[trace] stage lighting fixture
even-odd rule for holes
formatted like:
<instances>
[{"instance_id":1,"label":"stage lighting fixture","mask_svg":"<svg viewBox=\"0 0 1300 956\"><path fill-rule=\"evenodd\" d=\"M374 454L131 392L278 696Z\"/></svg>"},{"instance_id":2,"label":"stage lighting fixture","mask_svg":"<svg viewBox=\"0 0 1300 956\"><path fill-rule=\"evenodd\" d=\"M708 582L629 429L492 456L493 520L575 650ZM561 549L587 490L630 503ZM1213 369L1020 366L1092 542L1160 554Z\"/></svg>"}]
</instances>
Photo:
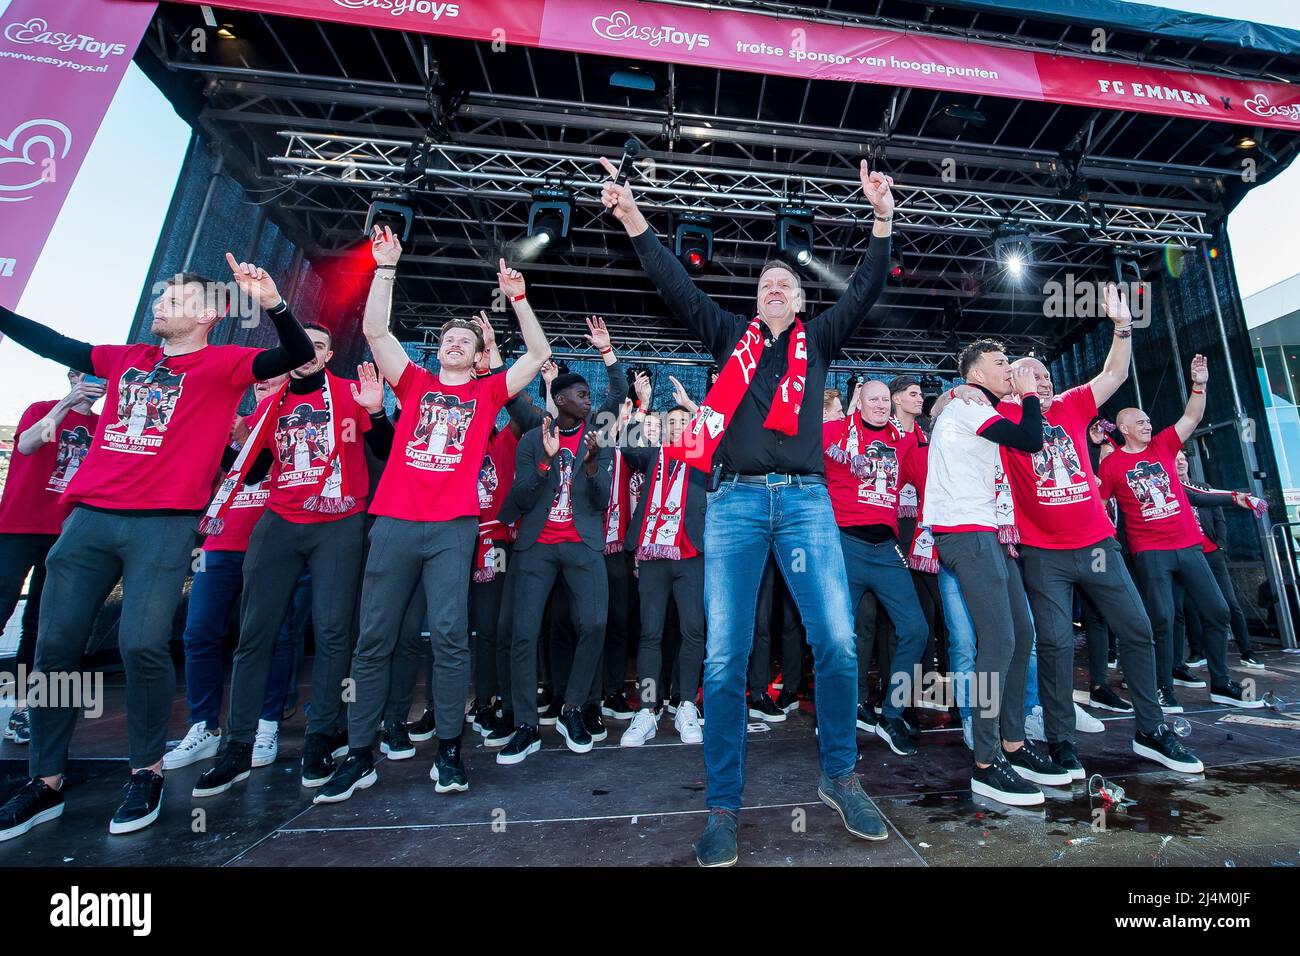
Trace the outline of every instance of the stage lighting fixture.
<instances>
[{"instance_id":1,"label":"stage lighting fixture","mask_svg":"<svg viewBox=\"0 0 1300 956\"><path fill-rule=\"evenodd\" d=\"M529 210L527 236L543 248L555 248L568 239L574 206L572 193L563 187L555 186L541 186L533 190L533 199Z\"/></svg>"},{"instance_id":2,"label":"stage lighting fixture","mask_svg":"<svg viewBox=\"0 0 1300 956\"><path fill-rule=\"evenodd\" d=\"M223 39L230 40L238 39L233 31L233 26L230 24L222 24L216 32L217 36Z\"/></svg>"},{"instance_id":3,"label":"stage lighting fixture","mask_svg":"<svg viewBox=\"0 0 1300 956\"><path fill-rule=\"evenodd\" d=\"M363 232L364 236L369 237L374 226L388 226L404 245L409 239L413 222L413 210L409 203L409 196L403 193L381 194L370 204Z\"/></svg>"},{"instance_id":4,"label":"stage lighting fixture","mask_svg":"<svg viewBox=\"0 0 1300 956\"><path fill-rule=\"evenodd\" d=\"M609 83L612 88L641 92L654 92L656 88L656 82L653 76L647 75L638 71L627 69L620 69L610 74Z\"/></svg>"},{"instance_id":5,"label":"stage lighting fixture","mask_svg":"<svg viewBox=\"0 0 1300 956\"><path fill-rule=\"evenodd\" d=\"M906 275L903 263L900 256L892 255L890 261L890 267L888 275L889 283L895 285L901 284Z\"/></svg>"},{"instance_id":6,"label":"stage lighting fixture","mask_svg":"<svg viewBox=\"0 0 1300 956\"><path fill-rule=\"evenodd\" d=\"M1247 149L1254 148L1257 144L1257 140L1248 135L1243 135L1238 139L1237 144L1238 148L1243 149Z\"/></svg>"},{"instance_id":7,"label":"stage lighting fixture","mask_svg":"<svg viewBox=\"0 0 1300 956\"><path fill-rule=\"evenodd\" d=\"M690 272L697 274L703 272L712 261L713 245L712 217L705 214L691 213L682 213L676 219L674 230L674 252Z\"/></svg>"},{"instance_id":8,"label":"stage lighting fixture","mask_svg":"<svg viewBox=\"0 0 1300 956\"><path fill-rule=\"evenodd\" d=\"M776 216L777 234L777 247L779 252L801 266L808 266L813 260L813 229L814 213L809 207L795 205L780 205L777 210Z\"/></svg>"},{"instance_id":9,"label":"stage lighting fixture","mask_svg":"<svg viewBox=\"0 0 1300 956\"><path fill-rule=\"evenodd\" d=\"M1013 277L1020 277L1033 262L1033 253L1031 240L1029 234L1024 228L1011 223L1003 223L993 230L993 255Z\"/></svg>"}]
</instances>

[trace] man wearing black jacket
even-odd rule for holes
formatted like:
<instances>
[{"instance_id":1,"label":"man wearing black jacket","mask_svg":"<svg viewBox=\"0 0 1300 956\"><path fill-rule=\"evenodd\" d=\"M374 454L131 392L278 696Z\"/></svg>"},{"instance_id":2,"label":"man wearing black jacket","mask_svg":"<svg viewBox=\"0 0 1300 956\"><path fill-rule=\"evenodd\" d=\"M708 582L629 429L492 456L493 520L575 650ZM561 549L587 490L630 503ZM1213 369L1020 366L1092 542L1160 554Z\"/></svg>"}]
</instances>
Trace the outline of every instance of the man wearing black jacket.
<instances>
[{"instance_id":1,"label":"man wearing black jacket","mask_svg":"<svg viewBox=\"0 0 1300 956\"><path fill-rule=\"evenodd\" d=\"M548 416L519 440L514 484L498 518L507 525L519 519L513 553L513 620L511 680L515 734L497 757L498 764L517 764L540 749L537 704L537 645L543 611L557 575L562 574L569 589L583 598L574 604L578 641L557 728L571 751L586 754L594 744L583 713L597 681L606 625L608 585L604 559L605 519L611 488L612 448L604 446L597 415L593 417L589 385L580 375L559 375L552 384L552 396L559 416L554 421ZM615 390L616 364L609 367L611 391Z\"/></svg>"},{"instance_id":2,"label":"man wearing black jacket","mask_svg":"<svg viewBox=\"0 0 1300 956\"><path fill-rule=\"evenodd\" d=\"M176 679L168 648L175 613L190 564L198 518L206 506L239 401L254 382L287 373L312 358L313 346L263 269L227 256L238 291L272 320L282 344L270 349L207 345L209 334L226 314L213 281L189 272L170 279L154 304L150 331L163 345L90 346L0 308L0 332L39 355L109 382L106 403L89 453L65 493L76 506L49 555L36 652L36 668L49 677L76 676L97 608L120 577L124 588L119 643L127 678L126 699L131 777L126 796L110 823L110 833L132 832L153 823L161 806L162 762ZM0 840L15 837L63 813L62 784L78 701L59 700L38 707L29 699L32 721L31 782L0 808Z\"/></svg>"},{"instance_id":3,"label":"man wearing black jacket","mask_svg":"<svg viewBox=\"0 0 1300 956\"><path fill-rule=\"evenodd\" d=\"M817 664L816 701L822 774L817 788L820 798L839 813L850 832L862 839L885 839L888 830L856 778L856 661L852 608L822 462L820 405L806 397L823 395L829 366L865 319L882 289L888 261L894 204L890 178L860 163L860 187L875 212L866 256L835 303L806 324L799 319L807 300L793 265L770 261L759 274L753 313L728 313L695 285L679 260L655 237L627 185L618 184L614 164L601 159L610 180L603 187L602 202L626 229L643 267L673 315L703 343L722 368L688 431L691 442L710 451L721 471L720 486L709 495L705 534L708 640L704 679L707 719L704 743L709 817L695 852L701 866L729 866L737 862L736 830L744 783L746 665L751 651L758 588L768 554L774 553L803 619Z\"/></svg>"}]
</instances>

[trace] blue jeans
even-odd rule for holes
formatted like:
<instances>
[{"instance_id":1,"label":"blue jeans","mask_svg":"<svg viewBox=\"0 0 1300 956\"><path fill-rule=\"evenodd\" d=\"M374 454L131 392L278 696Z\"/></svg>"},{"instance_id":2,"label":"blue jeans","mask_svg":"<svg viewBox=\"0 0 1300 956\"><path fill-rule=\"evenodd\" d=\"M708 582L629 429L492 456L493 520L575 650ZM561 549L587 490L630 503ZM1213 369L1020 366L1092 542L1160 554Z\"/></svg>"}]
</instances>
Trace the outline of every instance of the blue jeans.
<instances>
[{"instance_id":1,"label":"blue jeans","mask_svg":"<svg viewBox=\"0 0 1300 956\"><path fill-rule=\"evenodd\" d=\"M874 544L841 532L841 545L844 555L851 607L855 608L869 589L894 625L897 636L897 646L890 661L890 675L882 706L882 716L889 718L901 717L904 707L910 706L919 688L919 674L914 672L921 659L929 634L929 629L912 581L911 573L893 538L883 543ZM859 661L861 667L868 668L870 661Z\"/></svg>"},{"instance_id":2,"label":"blue jeans","mask_svg":"<svg viewBox=\"0 0 1300 956\"><path fill-rule=\"evenodd\" d=\"M958 710L963 718L971 716L966 692L973 686L976 652L976 636L973 622L966 608L957 578L946 568L940 566L939 585L945 624L948 630L948 655ZM1030 654L1027 671L1024 710L1026 717L1039 705L1037 674L1036 640Z\"/></svg>"},{"instance_id":3,"label":"blue jeans","mask_svg":"<svg viewBox=\"0 0 1300 956\"><path fill-rule=\"evenodd\" d=\"M203 551L203 567L194 574L183 640L185 657L186 692L190 724L206 722L210 730L219 725L224 679L223 644L232 609L238 600L242 586L242 568L245 552ZM276 646L261 719L279 722L294 664L294 647L289 630L282 628Z\"/></svg>"},{"instance_id":4,"label":"blue jeans","mask_svg":"<svg viewBox=\"0 0 1300 956\"><path fill-rule=\"evenodd\" d=\"M758 590L769 553L773 554L801 615L814 656L816 679L815 696L822 770L833 780L852 774L856 761L856 659L853 617L839 536L827 488L820 484L748 484L730 480L709 495L704 538L707 639L704 667L706 799L709 808L741 809L747 726L746 685L747 665L752 648Z\"/></svg>"}]
</instances>

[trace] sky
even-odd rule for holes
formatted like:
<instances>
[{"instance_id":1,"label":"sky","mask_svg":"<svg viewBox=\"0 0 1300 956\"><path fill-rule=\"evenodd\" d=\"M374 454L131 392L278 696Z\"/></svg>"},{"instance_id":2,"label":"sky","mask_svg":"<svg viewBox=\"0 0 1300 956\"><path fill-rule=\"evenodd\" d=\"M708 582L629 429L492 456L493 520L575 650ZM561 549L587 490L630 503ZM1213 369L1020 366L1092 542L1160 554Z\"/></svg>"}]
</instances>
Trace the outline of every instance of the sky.
<instances>
[{"instance_id":1,"label":"sky","mask_svg":"<svg viewBox=\"0 0 1300 956\"><path fill-rule=\"evenodd\" d=\"M95 342L124 342L152 259L188 141L189 129L144 74L133 64L127 73L64 206L17 310L74 338ZM1290 223L1280 224L1278 216L1300 208L1300 164L1299 160L1270 183L1254 188L1229 218L1229 230L1241 294L1247 296L1300 271L1300 236ZM62 369L8 342L0 343L0 424L15 424L24 408L32 402L62 396L68 390ZM1162 6L1300 29L1300 3L1292 0L1175 0Z\"/></svg>"}]
</instances>

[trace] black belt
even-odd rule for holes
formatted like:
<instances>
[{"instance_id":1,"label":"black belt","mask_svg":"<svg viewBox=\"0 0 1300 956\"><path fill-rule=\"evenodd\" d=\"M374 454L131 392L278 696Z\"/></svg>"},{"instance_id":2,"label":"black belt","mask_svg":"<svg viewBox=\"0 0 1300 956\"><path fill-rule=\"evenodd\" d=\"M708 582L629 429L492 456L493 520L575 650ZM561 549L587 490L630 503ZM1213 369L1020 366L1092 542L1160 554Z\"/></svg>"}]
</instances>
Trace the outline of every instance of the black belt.
<instances>
[{"instance_id":1,"label":"black belt","mask_svg":"<svg viewBox=\"0 0 1300 956\"><path fill-rule=\"evenodd\" d=\"M750 475L724 472L721 481L725 483L734 481L744 483L770 486L791 485L801 486L808 485L826 485L826 479L819 475L800 475L781 473L771 473L755 475Z\"/></svg>"}]
</instances>

